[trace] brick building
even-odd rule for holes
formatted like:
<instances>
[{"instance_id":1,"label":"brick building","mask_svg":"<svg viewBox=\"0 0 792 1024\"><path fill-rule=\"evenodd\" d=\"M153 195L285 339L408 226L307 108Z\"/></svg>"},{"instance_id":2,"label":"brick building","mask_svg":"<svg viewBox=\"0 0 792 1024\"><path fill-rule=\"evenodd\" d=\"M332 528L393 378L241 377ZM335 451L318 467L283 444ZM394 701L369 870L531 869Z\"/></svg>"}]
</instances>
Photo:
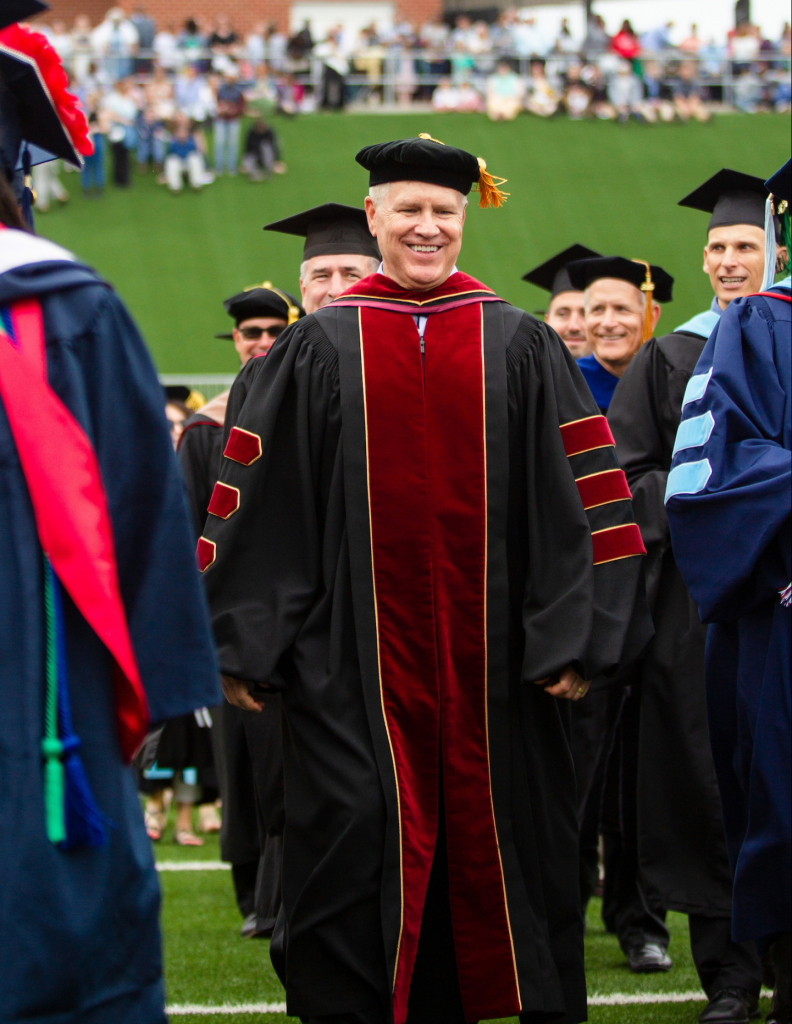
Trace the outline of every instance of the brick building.
<instances>
[{"instance_id":1,"label":"brick building","mask_svg":"<svg viewBox=\"0 0 792 1024\"><path fill-rule=\"evenodd\" d=\"M370 2L366 0L345 0L340 4L335 0L313 0L313 2L292 4L292 0L143 0L140 4L155 20L159 28L171 24L177 31L186 18L201 16L212 20L220 13L227 13L236 31L243 36L257 22L275 22L281 31L289 32L293 6L301 12L314 10L323 23L334 8L349 9L353 22L363 25L384 17L420 24L432 18L442 11L442 0L393 0L389 2ZM114 5L112 0L48 0L51 9L43 17L48 21L62 17L70 26L78 14L88 14L93 26L102 21L107 10ZM139 5L131 0L118 4L129 12Z\"/></svg>"}]
</instances>

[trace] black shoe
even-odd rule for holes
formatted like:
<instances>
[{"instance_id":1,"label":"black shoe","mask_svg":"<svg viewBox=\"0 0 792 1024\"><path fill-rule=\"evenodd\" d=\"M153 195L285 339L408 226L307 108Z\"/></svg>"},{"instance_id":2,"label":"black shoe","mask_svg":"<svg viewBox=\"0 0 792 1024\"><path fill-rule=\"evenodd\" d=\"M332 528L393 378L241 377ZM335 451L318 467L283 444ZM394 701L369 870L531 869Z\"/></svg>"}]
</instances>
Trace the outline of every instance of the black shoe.
<instances>
[{"instance_id":1,"label":"black shoe","mask_svg":"<svg viewBox=\"0 0 792 1024\"><path fill-rule=\"evenodd\" d=\"M766 1019L766 1024L792 1024L792 986L790 978L790 968L792 964L792 938L789 933L782 933L776 937L770 947L770 951L773 963L775 975L775 986L770 1013Z\"/></svg>"},{"instance_id":2,"label":"black shoe","mask_svg":"<svg viewBox=\"0 0 792 1024\"><path fill-rule=\"evenodd\" d=\"M262 929L257 926L257 916L255 912L250 914L246 917L240 930L241 937L246 938L268 938L272 936L273 927Z\"/></svg>"},{"instance_id":3,"label":"black shoe","mask_svg":"<svg viewBox=\"0 0 792 1024\"><path fill-rule=\"evenodd\" d=\"M713 996L706 1007L699 1016L699 1024L747 1024L760 1016L757 997L742 988L725 988Z\"/></svg>"},{"instance_id":4,"label":"black shoe","mask_svg":"<svg viewBox=\"0 0 792 1024\"><path fill-rule=\"evenodd\" d=\"M627 957L630 970L634 973L652 973L669 971L673 967L673 962L662 947L653 943L648 943L644 945L635 947L627 951Z\"/></svg>"}]
</instances>

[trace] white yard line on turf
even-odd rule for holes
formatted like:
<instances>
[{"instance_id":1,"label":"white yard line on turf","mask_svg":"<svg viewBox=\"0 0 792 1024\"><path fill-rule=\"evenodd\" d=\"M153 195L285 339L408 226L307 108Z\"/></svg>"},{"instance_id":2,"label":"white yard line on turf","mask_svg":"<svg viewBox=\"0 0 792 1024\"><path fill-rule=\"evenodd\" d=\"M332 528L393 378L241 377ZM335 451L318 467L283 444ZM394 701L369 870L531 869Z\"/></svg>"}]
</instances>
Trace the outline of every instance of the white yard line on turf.
<instances>
[{"instance_id":1,"label":"white yard line on turf","mask_svg":"<svg viewBox=\"0 0 792 1024\"><path fill-rule=\"evenodd\" d=\"M593 994L588 997L588 1006L616 1006L627 1005L681 1003L696 1001L706 1001L706 997L702 991L689 991L685 992L658 992ZM167 1013L173 1016L188 1015L225 1015L267 1013L286 1014L286 1003L249 1003L247 1004L226 1004L211 1006L199 1004L177 1004L167 1007ZM771 994L763 990L763 995Z\"/></svg>"},{"instance_id":2,"label":"white yard line on turf","mask_svg":"<svg viewBox=\"0 0 792 1024\"><path fill-rule=\"evenodd\" d=\"M248 1004L224 1004L216 1006L210 1006L198 1004L175 1004L166 1008L166 1012L171 1016L190 1015L226 1015L271 1013L286 1014L286 1003L250 1003Z\"/></svg>"},{"instance_id":3,"label":"white yard line on turf","mask_svg":"<svg viewBox=\"0 0 792 1024\"><path fill-rule=\"evenodd\" d=\"M227 863L218 861L194 861L160 861L155 864L158 871L193 871L216 870L231 870L231 865Z\"/></svg>"}]
</instances>

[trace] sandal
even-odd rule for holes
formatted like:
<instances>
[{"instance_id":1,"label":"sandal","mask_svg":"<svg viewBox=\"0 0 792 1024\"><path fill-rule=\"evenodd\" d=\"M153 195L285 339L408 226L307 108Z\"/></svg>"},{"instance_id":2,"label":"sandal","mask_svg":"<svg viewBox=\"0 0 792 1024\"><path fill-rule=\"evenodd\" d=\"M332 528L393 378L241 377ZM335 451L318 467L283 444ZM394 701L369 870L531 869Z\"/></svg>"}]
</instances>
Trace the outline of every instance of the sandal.
<instances>
[{"instance_id":1,"label":"sandal","mask_svg":"<svg viewBox=\"0 0 792 1024\"><path fill-rule=\"evenodd\" d=\"M175 832L174 838L175 844L185 847L199 847L204 845L204 841L197 836L191 831L187 829L181 829Z\"/></svg>"},{"instance_id":2,"label":"sandal","mask_svg":"<svg viewBox=\"0 0 792 1024\"><path fill-rule=\"evenodd\" d=\"M221 829L221 820L216 808L213 804L201 805L198 809L198 831L207 834L219 833Z\"/></svg>"},{"instance_id":3,"label":"sandal","mask_svg":"<svg viewBox=\"0 0 792 1024\"><path fill-rule=\"evenodd\" d=\"M144 815L144 822L147 834L150 840L155 842L161 839L164 826L164 813L151 810L147 810Z\"/></svg>"}]
</instances>

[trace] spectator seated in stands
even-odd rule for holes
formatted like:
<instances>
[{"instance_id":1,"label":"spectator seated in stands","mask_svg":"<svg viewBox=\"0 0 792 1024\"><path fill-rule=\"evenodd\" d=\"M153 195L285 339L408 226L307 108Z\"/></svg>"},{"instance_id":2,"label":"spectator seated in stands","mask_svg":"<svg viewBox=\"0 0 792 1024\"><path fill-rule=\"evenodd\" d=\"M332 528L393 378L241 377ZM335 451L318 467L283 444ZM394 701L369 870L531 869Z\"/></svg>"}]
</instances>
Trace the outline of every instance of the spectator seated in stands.
<instances>
[{"instance_id":1,"label":"spectator seated in stands","mask_svg":"<svg viewBox=\"0 0 792 1024\"><path fill-rule=\"evenodd\" d=\"M672 90L665 79L663 65L658 61L648 61L644 64L643 77L645 96L642 111L646 120L656 124L658 117L664 122L674 121L675 113Z\"/></svg>"},{"instance_id":2,"label":"spectator seated in stands","mask_svg":"<svg viewBox=\"0 0 792 1024\"><path fill-rule=\"evenodd\" d=\"M279 141L276 134L263 118L259 117L250 126L245 142L242 164L243 173L247 174L251 181L261 181L271 177L272 173L283 174L287 169L281 158Z\"/></svg>"},{"instance_id":3,"label":"spectator seated in stands","mask_svg":"<svg viewBox=\"0 0 792 1024\"><path fill-rule=\"evenodd\" d=\"M703 101L701 89L697 80L697 68L695 63L691 61L685 61L680 65L677 79L672 84L674 110L683 122L693 117L700 122L707 122L711 115L710 110Z\"/></svg>"},{"instance_id":4,"label":"spectator seated in stands","mask_svg":"<svg viewBox=\"0 0 792 1024\"><path fill-rule=\"evenodd\" d=\"M177 118L165 161L165 178L169 189L173 192L180 192L183 188L185 174L191 187L195 190L199 190L205 181L204 163L194 134L191 130L189 121L183 114Z\"/></svg>"},{"instance_id":5,"label":"spectator seated in stands","mask_svg":"<svg viewBox=\"0 0 792 1024\"><path fill-rule=\"evenodd\" d=\"M482 112L484 108L483 100L479 92L469 80L463 79L457 87L458 101L457 112Z\"/></svg>"},{"instance_id":6,"label":"spectator seated in stands","mask_svg":"<svg viewBox=\"0 0 792 1024\"><path fill-rule=\"evenodd\" d=\"M541 117L550 117L558 110L560 98L547 79L545 71L545 62L541 60L533 60L530 64L530 74L525 103L525 107L532 113Z\"/></svg>"},{"instance_id":7,"label":"spectator seated in stands","mask_svg":"<svg viewBox=\"0 0 792 1024\"><path fill-rule=\"evenodd\" d=\"M623 60L619 64L617 72L609 81L607 91L609 101L615 111L619 121L626 122L631 116L640 119L644 119L643 110L643 90L641 82L633 72L631 63L627 60Z\"/></svg>"},{"instance_id":8,"label":"spectator seated in stands","mask_svg":"<svg viewBox=\"0 0 792 1024\"><path fill-rule=\"evenodd\" d=\"M450 78L445 77L441 80L432 97L432 107L438 111L479 112L483 111L483 102L480 94L470 82L464 79L457 85L453 84Z\"/></svg>"},{"instance_id":9,"label":"spectator seated in stands","mask_svg":"<svg viewBox=\"0 0 792 1024\"><path fill-rule=\"evenodd\" d=\"M499 63L494 74L487 79L486 96L486 112L489 119L494 121L505 120L509 121L515 119L522 109L525 95L525 85L520 76L515 73L507 62L503 61Z\"/></svg>"},{"instance_id":10,"label":"spectator seated in stands","mask_svg":"<svg viewBox=\"0 0 792 1024\"><path fill-rule=\"evenodd\" d=\"M455 111L458 107L458 90L449 77L444 77L439 83L432 96L432 107L437 111Z\"/></svg>"},{"instance_id":11,"label":"spectator seated in stands","mask_svg":"<svg viewBox=\"0 0 792 1024\"><path fill-rule=\"evenodd\" d=\"M566 70L563 94L561 102L565 108L570 119L577 120L584 118L590 111L592 95L591 89L581 78L581 66L577 64L570 64Z\"/></svg>"}]
</instances>

